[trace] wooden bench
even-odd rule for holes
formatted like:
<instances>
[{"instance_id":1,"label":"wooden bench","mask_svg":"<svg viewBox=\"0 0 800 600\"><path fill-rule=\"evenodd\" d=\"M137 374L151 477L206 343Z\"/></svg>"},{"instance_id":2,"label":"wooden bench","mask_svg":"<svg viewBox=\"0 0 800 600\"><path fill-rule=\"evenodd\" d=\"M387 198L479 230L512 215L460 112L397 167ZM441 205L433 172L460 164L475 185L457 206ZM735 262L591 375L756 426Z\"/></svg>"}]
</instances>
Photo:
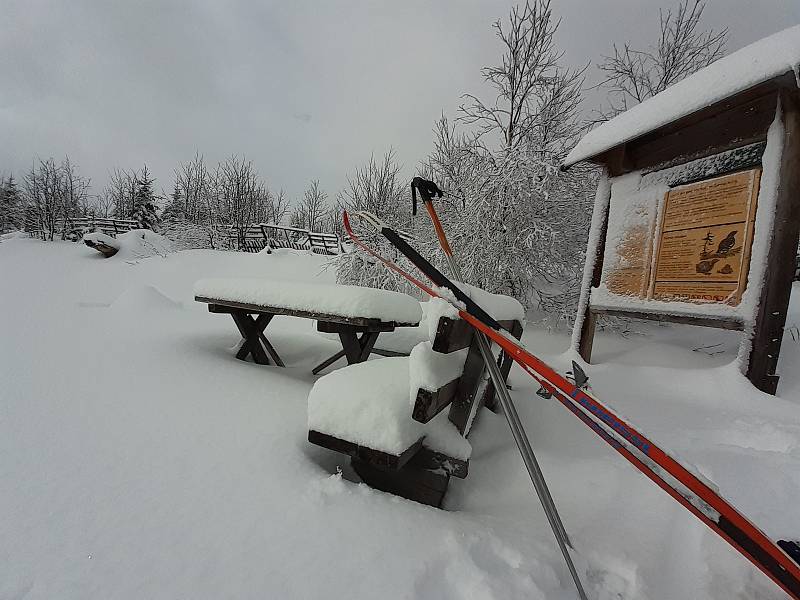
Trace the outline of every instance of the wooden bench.
<instances>
[{"instance_id":1,"label":"wooden bench","mask_svg":"<svg viewBox=\"0 0 800 600\"><path fill-rule=\"evenodd\" d=\"M376 371L386 365L397 365L394 377L384 373L384 380L402 380L404 364L411 365L421 344L413 350L410 358L387 358L354 367L346 367L317 381L309 397L309 442L349 456L354 470L363 481L374 488L436 507L441 506L451 477L465 478L468 473L468 456L453 456L424 428L406 439L405 445L392 452L375 444L365 444L363 440L370 437L371 431L335 435L329 426L324 432L314 428L318 412L324 415L325 403L329 401L334 412L352 410L352 414L340 414L341 419L370 423L380 419L383 403L391 402L390 394L382 391L360 405L343 404L343 395L350 391L360 395L374 393L363 389L377 376L367 371ZM434 422L438 428L453 427L456 435L466 439L478 412L483 405L494 407L494 390L490 382L471 327L466 322L442 317L437 324L436 334L430 348L433 353L448 355L458 352L465 354L463 365L454 377L433 390L423 389L410 390L411 381L403 388L399 383L396 392L402 418L430 427ZM502 321L502 325L518 339L523 331L520 321ZM512 361L499 352L502 375L507 377ZM412 391L417 394L412 408L407 403ZM363 414L374 409L377 414L372 418ZM352 374L349 380L344 378L347 373ZM427 360L436 357L428 353ZM449 407L448 415L441 414Z\"/></svg>"}]
</instances>

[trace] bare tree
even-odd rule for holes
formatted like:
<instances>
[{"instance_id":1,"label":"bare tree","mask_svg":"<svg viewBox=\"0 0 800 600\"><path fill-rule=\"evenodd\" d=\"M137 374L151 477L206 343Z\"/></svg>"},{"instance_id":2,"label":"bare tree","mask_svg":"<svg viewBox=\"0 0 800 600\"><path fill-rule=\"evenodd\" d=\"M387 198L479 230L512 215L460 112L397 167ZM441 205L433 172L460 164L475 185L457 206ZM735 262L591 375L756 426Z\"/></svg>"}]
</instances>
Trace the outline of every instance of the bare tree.
<instances>
[{"instance_id":1,"label":"bare tree","mask_svg":"<svg viewBox=\"0 0 800 600\"><path fill-rule=\"evenodd\" d=\"M96 216L107 218L113 215L115 211L114 196L110 193L108 188L104 188L101 193L101 194L94 196L94 200L91 204L92 208L91 209Z\"/></svg>"},{"instance_id":2,"label":"bare tree","mask_svg":"<svg viewBox=\"0 0 800 600\"><path fill-rule=\"evenodd\" d=\"M198 223L206 221L210 218L209 200L212 178L204 161L203 156L198 153L190 162L181 164L175 171L176 182L175 186L177 194L172 199L169 206L169 212L180 216L190 221Z\"/></svg>"},{"instance_id":3,"label":"bare tree","mask_svg":"<svg viewBox=\"0 0 800 600\"><path fill-rule=\"evenodd\" d=\"M211 209L219 213L219 221L232 227L237 233L237 239L239 247L243 246L245 233L248 227L253 223L263 218L266 213L265 206L268 202L269 194L259 177L251 161L233 156L218 165L214 176L215 200L216 209Z\"/></svg>"},{"instance_id":4,"label":"bare tree","mask_svg":"<svg viewBox=\"0 0 800 600\"><path fill-rule=\"evenodd\" d=\"M513 148L520 140L551 137L541 128L553 120L552 112L573 113L579 103L583 70L562 69L558 64L563 54L556 47L554 38L560 22L552 19L550 0L527 0L524 7L512 7L507 26L499 20L492 24L504 48L500 65L482 68L482 74L496 91L494 103L485 103L472 93L463 96L467 101L460 108L460 122L477 126L476 136L482 137L490 133L499 133L506 148Z\"/></svg>"},{"instance_id":5,"label":"bare tree","mask_svg":"<svg viewBox=\"0 0 800 600\"><path fill-rule=\"evenodd\" d=\"M341 234L339 219L344 210L353 213L360 210L372 212L402 229L408 229L412 226L410 206L411 202L409 182L400 178L400 168L393 150L389 150L380 161L372 155L366 165L356 169L347 179L347 187L338 193L335 209L337 220L336 232ZM418 291L409 286L408 282L389 271L370 257L359 251L340 254L337 258L337 280L342 283L397 290L418 295ZM371 244L380 247L402 264L405 259L374 230L364 230L361 235Z\"/></svg>"},{"instance_id":6,"label":"bare tree","mask_svg":"<svg viewBox=\"0 0 800 600\"><path fill-rule=\"evenodd\" d=\"M61 222L61 236L65 236L67 219L78 215L85 208L89 181L78 174L77 170L66 156L64 161L58 166L52 158L39 161L38 165L34 164L24 178L24 195L29 208L29 214L35 218L44 240L53 240Z\"/></svg>"},{"instance_id":7,"label":"bare tree","mask_svg":"<svg viewBox=\"0 0 800 600\"><path fill-rule=\"evenodd\" d=\"M102 193L113 203L114 209L114 215L121 218L128 218L133 212L136 206L136 195L138 187L138 179L137 174L134 170L129 171L117 169L114 169L110 176L108 184Z\"/></svg>"},{"instance_id":8,"label":"bare tree","mask_svg":"<svg viewBox=\"0 0 800 600\"><path fill-rule=\"evenodd\" d=\"M701 21L706 5L704 0L682 0L675 10L660 10L660 28L659 37L655 45L645 50L634 49L627 42L620 49L615 43L612 56L606 56L598 66L605 76L599 85L608 89L610 106L595 121L605 120L658 93L718 59L724 55L728 36L728 29L717 30L701 28Z\"/></svg>"},{"instance_id":9,"label":"bare tree","mask_svg":"<svg viewBox=\"0 0 800 600\"><path fill-rule=\"evenodd\" d=\"M61 234L63 240L67 233L67 220L85 213L88 206L88 190L90 182L89 179L83 177L78 174L77 170L68 157L65 157L59 168L59 175L61 194L61 201L60 214L63 225Z\"/></svg>"},{"instance_id":10,"label":"bare tree","mask_svg":"<svg viewBox=\"0 0 800 600\"><path fill-rule=\"evenodd\" d=\"M511 295L528 305L535 302L552 317L552 323L572 316L577 298L573 292L581 275L593 186L593 172L583 169L562 174L557 166L582 132L580 107L584 69L572 70L560 67L561 54L553 39L560 23L552 17L549 0L529 0L523 7L512 9L507 22L493 24L502 45L502 64L482 70L496 97L493 104L484 103L469 93L470 102L462 106L457 123L474 127L462 132L443 116L436 125L434 150L419 173L438 182L451 201L439 204L444 220L450 224L451 244L462 259L462 270L467 281L490 291ZM435 239L429 225L424 220L415 225L419 241ZM438 253L432 247L427 253L444 267Z\"/></svg>"},{"instance_id":11,"label":"bare tree","mask_svg":"<svg viewBox=\"0 0 800 600\"><path fill-rule=\"evenodd\" d=\"M329 209L327 202L327 194L319 187L319 180L312 180L309 188L305 191L302 199L292 214L291 222L292 226L308 229L311 231L321 231L324 226Z\"/></svg>"},{"instance_id":12,"label":"bare tree","mask_svg":"<svg viewBox=\"0 0 800 600\"><path fill-rule=\"evenodd\" d=\"M283 188L276 195L272 195L272 199L268 209L268 215L266 221L275 224L280 224L284 219L289 210L289 203Z\"/></svg>"}]
</instances>

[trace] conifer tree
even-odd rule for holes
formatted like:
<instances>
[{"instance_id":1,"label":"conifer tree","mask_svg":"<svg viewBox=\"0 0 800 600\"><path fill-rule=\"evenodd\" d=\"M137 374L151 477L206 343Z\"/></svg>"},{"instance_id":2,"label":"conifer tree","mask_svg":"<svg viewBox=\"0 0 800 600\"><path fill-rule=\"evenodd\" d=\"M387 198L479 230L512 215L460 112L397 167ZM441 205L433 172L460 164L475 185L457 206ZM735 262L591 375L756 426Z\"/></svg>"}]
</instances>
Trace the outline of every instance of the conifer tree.
<instances>
[{"instance_id":1,"label":"conifer tree","mask_svg":"<svg viewBox=\"0 0 800 600\"><path fill-rule=\"evenodd\" d=\"M153 186L155 179L150 174L145 164L140 174L137 177L137 188L135 198L135 204L132 217L138 222L139 228L157 231L160 220L158 214L158 208L153 191Z\"/></svg>"},{"instance_id":2,"label":"conifer tree","mask_svg":"<svg viewBox=\"0 0 800 600\"><path fill-rule=\"evenodd\" d=\"M12 173L2 186L2 206L0 209L0 220L4 220L4 223L0 224L0 231L19 229L22 225L22 198Z\"/></svg>"}]
</instances>

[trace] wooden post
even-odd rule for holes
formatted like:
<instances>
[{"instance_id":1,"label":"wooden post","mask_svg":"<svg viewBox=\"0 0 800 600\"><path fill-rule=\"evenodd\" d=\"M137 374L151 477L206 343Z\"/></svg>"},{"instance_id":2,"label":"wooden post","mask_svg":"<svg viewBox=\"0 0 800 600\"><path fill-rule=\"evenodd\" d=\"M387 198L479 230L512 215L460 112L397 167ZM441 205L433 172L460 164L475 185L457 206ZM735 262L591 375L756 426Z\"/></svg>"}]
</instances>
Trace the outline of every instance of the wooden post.
<instances>
[{"instance_id":1,"label":"wooden post","mask_svg":"<svg viewBox=\"0 0 800 600\"><path fill-rule=\"evenodd\" d=\"M768 259L753 336L747 372L748 379L759 389L770 394L775 394L779 378L776 372L794 274L800 222L800 103L797 91L783 89L779 95L784 125L783 153L780 159L779 176L772 238L768 254Z\"/></svg>"},{"instance_id":2,"label":"wooden post","mask_svg":"<svg viewBox=\"0 0 800 600\"><path fill-rule=\"evenodd\" d=\"M591 289L599 286L602 273L610 206L611 182L606 180L605 184L601 179L600 185L607 185L608 189L605 199L595 199L605 203L605 212L599 233L597 247L595 248L594 263L592 274L586 299L578 347L578 351L582 359L587 363L591 362L592 349L597 317L590 309L590 301ZM591 255L592 248L587 251L587 261ZM605 175L610 179L610 174Z\"/></svg>"}]
</instances>

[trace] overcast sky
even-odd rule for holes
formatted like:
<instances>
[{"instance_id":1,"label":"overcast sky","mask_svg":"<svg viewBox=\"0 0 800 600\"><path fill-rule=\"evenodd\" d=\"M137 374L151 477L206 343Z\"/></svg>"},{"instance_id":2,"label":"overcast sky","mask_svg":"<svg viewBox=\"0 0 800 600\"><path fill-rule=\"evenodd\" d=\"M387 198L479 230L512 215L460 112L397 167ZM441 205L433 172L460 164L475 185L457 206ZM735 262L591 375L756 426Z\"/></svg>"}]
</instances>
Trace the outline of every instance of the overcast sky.
<instances>
[{"instance_id":1,"label":"overcast sky","mask_svg":"<svg viewBox=\"0 0 800 600\"><path fill-rule=\"evenodd\" d=\"M200 152L212 163L234 153L249 157L273 189L284 188L293 198L302 193L309 180L317 178L332 197L344 183L347 172L392 146L409 174L430 149L432 124L442 111L454 116L462 92L485 93L479 69L498 60L499 46L490 24L508 13L508 0L299 1L179 2L0 0L0 172L21 174L34 157L70 157L99 191L112 168L139 168L146 162L157 177L157 186L171 192L174 166ZM553 0L554 11L563 19L558 37L568 64L596 63L614 42L648 43L657 33L658 7L676 4L678 0ZM710 0L705 19L707 26L730 28L730 51L800 22L800 0Z\"/></svg>"}]
</instances>

